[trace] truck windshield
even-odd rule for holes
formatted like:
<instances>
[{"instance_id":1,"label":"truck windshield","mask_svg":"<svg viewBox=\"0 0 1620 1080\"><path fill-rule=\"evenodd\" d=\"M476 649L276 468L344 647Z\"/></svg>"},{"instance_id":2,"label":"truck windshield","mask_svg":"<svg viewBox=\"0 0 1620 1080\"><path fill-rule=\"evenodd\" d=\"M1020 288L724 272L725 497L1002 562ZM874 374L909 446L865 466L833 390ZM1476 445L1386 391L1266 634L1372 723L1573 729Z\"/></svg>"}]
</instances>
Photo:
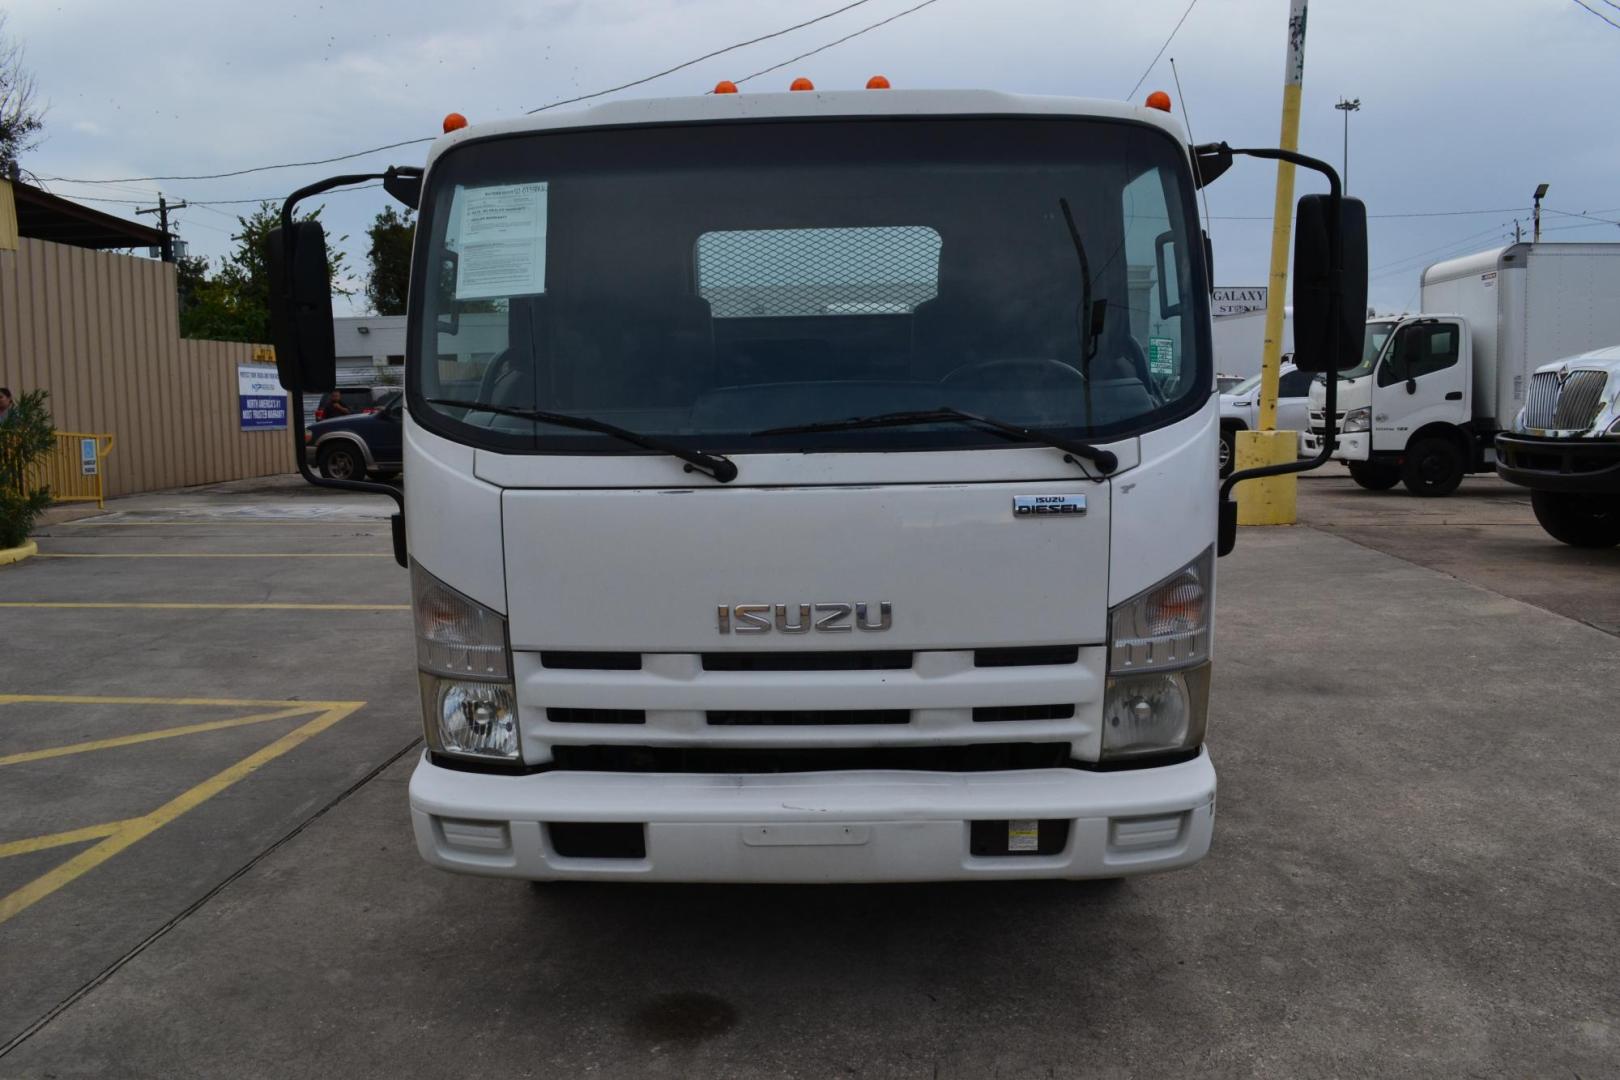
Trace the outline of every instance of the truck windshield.
<instances>
[{"instance_id":1,"label":"truck windshield","mask_svg":"<svg viewBox=\"0 0 1620 1080\"><path fill-rule=\"evenodd\" d=\"M938 449L1007 445L994 430L949 422L780 433L774 430L911 410L955 409L1069 438L1094 441L1158 426L1194 412L1210 394L1205 280L1184 151L1160 129L1123 121L1052 119L912 119L772 122L531 133L470 142L445 152L430 173L413 273L408 395L417 421L454 440L514 453L641 453L622 439L519 415L524 410L588 417L664 443L709 452Z\"/></svg>"},{"instance_id":2,"label":"truck windshield","mask_svg":"<svg viewBox=\"0 0 1620 1080\"><path fill-rule=\"evenodd\" d=\"M1346 380L1358 379L1371 373L1379 356L1397 324L1392 321L1368 322L1366 329L1363 354L1357 366L1340 373L1340 378Z\"/></svg>"}]
</instances>

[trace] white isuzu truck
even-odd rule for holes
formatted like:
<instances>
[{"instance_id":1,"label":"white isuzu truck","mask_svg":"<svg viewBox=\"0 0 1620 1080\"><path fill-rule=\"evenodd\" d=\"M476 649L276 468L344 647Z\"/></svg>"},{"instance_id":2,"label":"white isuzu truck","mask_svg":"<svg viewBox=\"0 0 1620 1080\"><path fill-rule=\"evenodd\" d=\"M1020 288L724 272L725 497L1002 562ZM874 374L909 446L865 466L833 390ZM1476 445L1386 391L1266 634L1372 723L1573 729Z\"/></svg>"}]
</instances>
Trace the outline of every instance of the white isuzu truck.
<instances>
[{"instance_id":1,"label":"white isuzu truck","mask_svg":"<svg viewBox=\"0 0 1620 1080\"><path fill-rule=\"evenodd\" d=\"M1296 154L1191 146L1167 111L1105 102L887 90L648 99L453 130L432 146L425 169L389 169L383 186L419 212L410 289L402 513L395 518L395 554L410 568L425 744L408 796L422 856L447 870L530 879L733 881L885 881L1017 877L1112 877L1189 866L1210 849L1216 778L1206 746L1217 554L1236 534L1233 506L1212 484L1219 432L1210 349L1208 253L1193 194L1241 154L1290 160L1328 175L1332 193L1300 199L1294 331L1323 364L1358 358L1365 297L1365 214L1324 164ZM294 216L297 201L364 176L313 184L290 197L269 250L282 381L312 391L332 379L330 302L321 226Z\"/></svg>"},{"instance_id":2,"label":"white isuzu truck","mask_svg":"<svg viewBox=\"0 0 1620 1080\"><path fill-rule=\"evenodd\" d=\"M1495 437L1511 428L1525 403L1533 372L1542 365L1620 340L1620 243L1519 243L1430 265L1421 276L1421 314L1370 322L1367 343L1384 342L1339 382L1336 426L1341 430L1333 456L1346 463L1357 484L1379 491L1403 483L1414 496L1448 496L1467 474L1492 471L1496 465ZM1303 441L1304 452L1315 453L1324 442L1326 386L1313 388L1310 433Z\"/></svg>"}]
</instances>

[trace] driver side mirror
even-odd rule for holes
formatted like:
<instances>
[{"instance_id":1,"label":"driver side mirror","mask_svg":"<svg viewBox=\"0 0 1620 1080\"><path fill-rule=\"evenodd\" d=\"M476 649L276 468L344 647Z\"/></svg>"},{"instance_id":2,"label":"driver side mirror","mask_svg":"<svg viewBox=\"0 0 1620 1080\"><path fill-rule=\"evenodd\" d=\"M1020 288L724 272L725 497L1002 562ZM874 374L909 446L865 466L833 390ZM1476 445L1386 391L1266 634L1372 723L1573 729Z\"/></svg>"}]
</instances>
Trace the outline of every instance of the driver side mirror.
<instances>
[{"instance_id":1,"label":"driver side mirror","mask_svg":"<svg viewBox=\"0 0 1620 1080\"><path fill-rule=\"evenodd\" d=\"M306 221L269 231L266 255L270 286L270 316L279 376L283 387L295 394L330 391L335 385L335 350L330 279L324 230L318 221Z\"/></svg>"},{"instance_id":2,"label":"driver side mirror","mask_svg":"<svg viewBox=\"0 0 1620 1080\"><path fill-rule=\"evenodd\" d=\"M1339 220L1334 222L1330 196L1309 194L1298 201L1294 263L1294 327L1296 368L1311 372L1336 372L1351 369L1360 362L1364 344L1367 285L1367 239L1365 206L1359 199L1341 198ZM1342 273L1335 269L1333 255L1335 239L1342 256Z\"/></svg>"}]
</instances>

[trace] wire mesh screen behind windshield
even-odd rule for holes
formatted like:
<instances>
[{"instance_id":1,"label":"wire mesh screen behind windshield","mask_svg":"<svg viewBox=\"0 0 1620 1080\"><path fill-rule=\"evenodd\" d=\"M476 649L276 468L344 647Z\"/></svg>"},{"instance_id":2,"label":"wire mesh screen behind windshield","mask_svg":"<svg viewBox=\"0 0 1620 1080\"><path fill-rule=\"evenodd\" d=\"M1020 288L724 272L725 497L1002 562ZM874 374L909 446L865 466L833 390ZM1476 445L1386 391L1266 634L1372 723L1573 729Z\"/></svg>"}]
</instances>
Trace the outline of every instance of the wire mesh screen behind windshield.
<instances>
[{"instance_id":1,"label":"wire mesh screen behind windshield","mask_svg":"<svg viewBox=\"0 0 1620 1080\"><path fill-rule=\"evenodd\" d=\"M910 314L918 304L937 296L941 242L939 232L924 226L779 229L703 233L696 246L698 293L709 302L713 319L736 318Z\"/></svg>"}]
</instances>

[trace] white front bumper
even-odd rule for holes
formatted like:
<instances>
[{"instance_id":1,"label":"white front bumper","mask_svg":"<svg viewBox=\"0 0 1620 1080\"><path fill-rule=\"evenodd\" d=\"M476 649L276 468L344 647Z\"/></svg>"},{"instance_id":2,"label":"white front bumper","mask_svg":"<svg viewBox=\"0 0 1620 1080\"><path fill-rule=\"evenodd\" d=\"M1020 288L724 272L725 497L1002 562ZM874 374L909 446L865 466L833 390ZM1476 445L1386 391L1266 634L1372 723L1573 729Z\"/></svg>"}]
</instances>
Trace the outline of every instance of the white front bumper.
<instances>
[{"instance_id":1,"label":"white front bumper","mask_svg":"<svg viewBox=\"0 0 1620 1080\"><path fill-rule=\"evenodd\" d=\"M1362 432L1353 434L1338 434L1335 440L1336 446L1332 456L1335 460L1346 461L1369 461L1370 434ZM1307 431L1301 434L1300 443L1302 456L1314 457L1318 454L1324 441L1322 437Z\"/></svg>"},{"instance_id":2,"label":"white front bumper","mask_svg":"<svg viewBox=\"0 0 1620 1080\"><path fill-rule=\"evenodd\" d=\"M1114 877L1173 869L1197 863L1210 848L1215 809L1215 774L1207 752L1181 764L1108 773L1057 769L962 774L874 771L754 775L708 775L551 772L511 777L439 768L423 756L411 778L409 796L418 850L429 863L451 871L526 879L579 879L704 882L883 882L1010 878ZM646 857L638 859L574 858L558 855L549 842L544 822L645 822ZM1068 820L1068 844L1056 854L976 856L969 851L969 822L1004 819Z\"/></svg>"}]
</instances>

